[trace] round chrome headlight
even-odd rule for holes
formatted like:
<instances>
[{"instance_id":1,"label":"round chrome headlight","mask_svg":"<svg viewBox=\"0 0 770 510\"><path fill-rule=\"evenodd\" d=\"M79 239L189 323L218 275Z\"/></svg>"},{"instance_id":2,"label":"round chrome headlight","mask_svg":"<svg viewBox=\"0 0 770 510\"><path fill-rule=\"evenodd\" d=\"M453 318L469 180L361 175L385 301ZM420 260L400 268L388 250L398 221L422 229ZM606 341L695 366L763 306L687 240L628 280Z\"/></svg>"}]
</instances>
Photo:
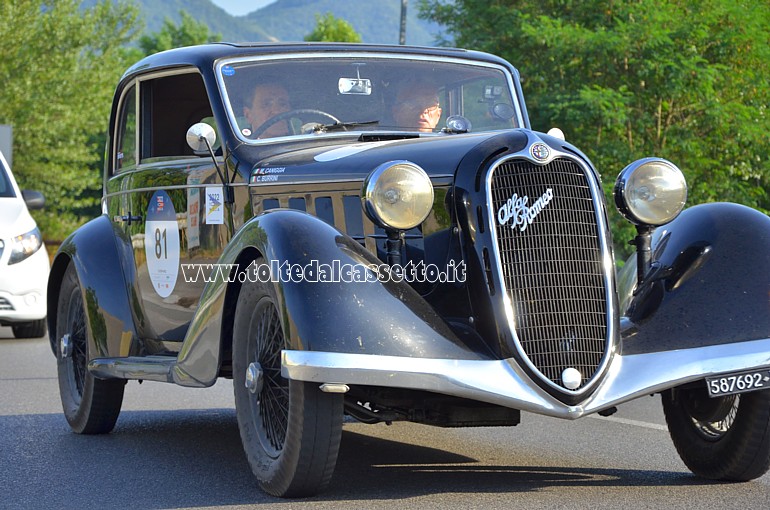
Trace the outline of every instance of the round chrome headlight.
<instances>
[{"instance_id":1,"label":"round chrome headlight","mask_svg":"<svg viewBox=\"0 0 770 510\"><path fill-rule=\"evenodd\" d=\"M376 168L365 180L362 191L362 204L366 213L372 221L385 228L400 230L408 230L422 223L428 215L432 208L434 196L432 184L428 176L424 170L415 164L407 161L392 161L383 164Z\"/></svg>"},{"instance_id":2,"label":"round chrome headlight","mask_svg":"<svg viewBox=\"0 0 770 510\"><path fill-rule=\"evenodd\" d=\"M658 158L643 158L627 166L618 176L613 193L616 205L621 214L636 225L657 226L665 224L676 218L683 208L687 197L687 185L683 174L677 166L666 160Z\"/></svg>"}]
</instances>

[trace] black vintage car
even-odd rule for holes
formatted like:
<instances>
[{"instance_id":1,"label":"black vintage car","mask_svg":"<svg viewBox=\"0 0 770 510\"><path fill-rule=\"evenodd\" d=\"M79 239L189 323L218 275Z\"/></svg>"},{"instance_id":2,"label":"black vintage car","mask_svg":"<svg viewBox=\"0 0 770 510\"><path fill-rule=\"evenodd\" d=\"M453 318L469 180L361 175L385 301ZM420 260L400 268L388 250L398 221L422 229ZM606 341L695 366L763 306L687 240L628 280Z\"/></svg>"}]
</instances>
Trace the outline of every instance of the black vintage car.
<instances>
[{"instance_id":1,"label":"black vintage car","mask_svg":"<svg viewBox=\"0 0 770 510\"><path fill-rule=\"evenodd\" d=\"M617 208L637 227L636 254L616 272L605 200L597 168L556 129L548 134L531 131L517 71L503 59L482 53L451 49L329 44L211 45L169 51L148 57L128 70L117 86L110 122L101 214L64 241L51 269L48 297L49 340L57 359L63 412L75 433L107 433L116 425L126 380L162 381L190 387L208 387L221 377L233 379L238 422L246 455L262 488L273 495L293 497L315 494L327 485L334 469L345 415L365 423L405 420L444 427L517 425L521 410L568 419L613 412L619 403L660 392L672 439L685 464L697 475L720 480L751 480L767 472L770 461L770 323L770 217L736 204L714 203L684 209L687 186L678 167L658 157L636 161L621 171L613 194Z\"/></svg>"}]
</instances>

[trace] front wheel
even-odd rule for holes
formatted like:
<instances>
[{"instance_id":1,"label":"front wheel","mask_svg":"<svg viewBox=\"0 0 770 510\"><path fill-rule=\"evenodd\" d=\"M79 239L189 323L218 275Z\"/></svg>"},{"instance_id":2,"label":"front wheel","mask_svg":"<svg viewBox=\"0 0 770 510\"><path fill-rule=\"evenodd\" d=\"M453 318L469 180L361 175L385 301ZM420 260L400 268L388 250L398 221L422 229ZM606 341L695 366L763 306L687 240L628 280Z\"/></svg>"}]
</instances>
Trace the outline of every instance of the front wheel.
<instances>
[{"instance_id":1,"label":"front wheel","mask_svg":"<svg viewBox=\"0 0 770 510\"><path fill-rule=\"evenodd\" d=\"M709 398L706 388L698 389L675 389L664 392L662 396L663 407L671 438L682 460L693 473L706 478L731 481L748 481L762 476L770 467L770 391L766 390L715 398Z\"/></svg>"},{"instance_id":2,"label":"front wheel","mask_svg":"<svg viewBox=\"0 0 770 510\"><path fill-rule=\"evenodd\" d=\"M281 375L281 350L287 345L276 302L275 294L271 284L245 281L241 288L236 307L233 336L233 378L237 420L244 449L253 472L263 490L277 497L305 497L317 494L328 486L335 466L341 437L343 410L343 395L323 393L317 384L284 379Z\"/></svg>"},{"instance_id":3,"label":"front wheel","mask_svg":"<svg viewBox=\"0 0 770 510\"><path fill-rule=\"evenodd\" d=\"M87 369L89 357L86 317L80 284L73 264L70 264L64 276L60 289L57 311L56 334L56 349L58 377L61 401L65 417L74 432L82 434L101 434L110 432L115 426L122 404L125 380L103 380L95 378Z\"/></svg>"},{"instance_id":4,"label":"front wheel","mask_svg":"<svg viewBox=\"0 0 770 510\"><path fill-rule=\"evenodd\" d=\"M12 331L16 339L38 338L44 336L46 332L46 318L38 320L22 323L12 325Z\"/></svg>"}]
</instances>

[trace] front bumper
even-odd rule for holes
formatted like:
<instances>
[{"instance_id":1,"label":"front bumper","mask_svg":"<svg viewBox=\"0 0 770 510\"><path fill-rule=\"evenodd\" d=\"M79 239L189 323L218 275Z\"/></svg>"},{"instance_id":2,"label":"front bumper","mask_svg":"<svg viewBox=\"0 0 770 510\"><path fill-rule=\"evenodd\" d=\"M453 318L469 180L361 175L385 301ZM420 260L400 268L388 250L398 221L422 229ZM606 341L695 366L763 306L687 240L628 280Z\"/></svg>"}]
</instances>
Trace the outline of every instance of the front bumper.
<instances>
[{"instance_id":1,"label":"front bumper","mask_svg":"<svg viewBox=\"0 0 770 510\"><path fill-rule=\"evenodd\" d=\"M466 398L559 418L574 419L606 409L644 395L650 394L715 375L751 369L770 367L770 338L748 342L624 356L617 354L613 357L606 374L593 393L578 405L571 406L562 403L536 385L512 359L487 361L430 359L339 353L284 350L282 354L282 375L290 379L313 382L415 389Z\"/></svg>"},{"instance_id":2,"label":"front bumper","mask_svg":"<svg viewBox=\"0 0 770 510\"><path fill-rule=\"evenodd\" d=\"M0 323L7 324L32 321L45 318L47 310L46 299L46 290L49 271L48 254L43 246L39 250L26 259L17 264L7 265L7 254L0 261Z\"/></svg>"},{"instance_id":3,"label":"front bumper","mask_svg":"<svg viewBox=\"0 0 770 510\"><path fill-rule=\"evenodd\" d=\"M0 324L26 322L42 319L46 317L46 303L44 294L34 291L22 295L12 294L0 291Z\"/></svg>"}]
</instances>

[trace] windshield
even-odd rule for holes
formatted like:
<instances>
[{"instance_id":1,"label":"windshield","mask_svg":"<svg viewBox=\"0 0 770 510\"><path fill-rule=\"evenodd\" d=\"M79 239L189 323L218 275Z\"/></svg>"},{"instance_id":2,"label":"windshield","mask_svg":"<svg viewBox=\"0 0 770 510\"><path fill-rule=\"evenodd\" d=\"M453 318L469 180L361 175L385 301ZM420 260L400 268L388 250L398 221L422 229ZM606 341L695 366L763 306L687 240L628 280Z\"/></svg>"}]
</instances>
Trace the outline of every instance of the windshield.
<instances>
[{"instance_id":1,"label":"windshield","mask_svg":"<svg viewBox=\"0 0 770 510\"><path fill-rule=\"evenodd\" d=\"M4 163L2 159L0 159L0 197L6 198L9 197L15 197L15 193L8 176L6 168Z\"/></svg>"},{"instance_id":2,"label":"windshield","mask_svg":"<svg viewBox=\"0 0 770 510\"><path fill-rule=\"evenodd\" d=\"M228 111L236 132L247 142L279 137L310 136L349 131L406 131L420 133L486 131L512 128L521 125L521 114L513 99L511 78L507 71L495 65L455 60L428 60L411 57L375 56L342 57L320 55L300 58L232 60L221 62L218 68Z\"/></svg>"}]
</instances>

